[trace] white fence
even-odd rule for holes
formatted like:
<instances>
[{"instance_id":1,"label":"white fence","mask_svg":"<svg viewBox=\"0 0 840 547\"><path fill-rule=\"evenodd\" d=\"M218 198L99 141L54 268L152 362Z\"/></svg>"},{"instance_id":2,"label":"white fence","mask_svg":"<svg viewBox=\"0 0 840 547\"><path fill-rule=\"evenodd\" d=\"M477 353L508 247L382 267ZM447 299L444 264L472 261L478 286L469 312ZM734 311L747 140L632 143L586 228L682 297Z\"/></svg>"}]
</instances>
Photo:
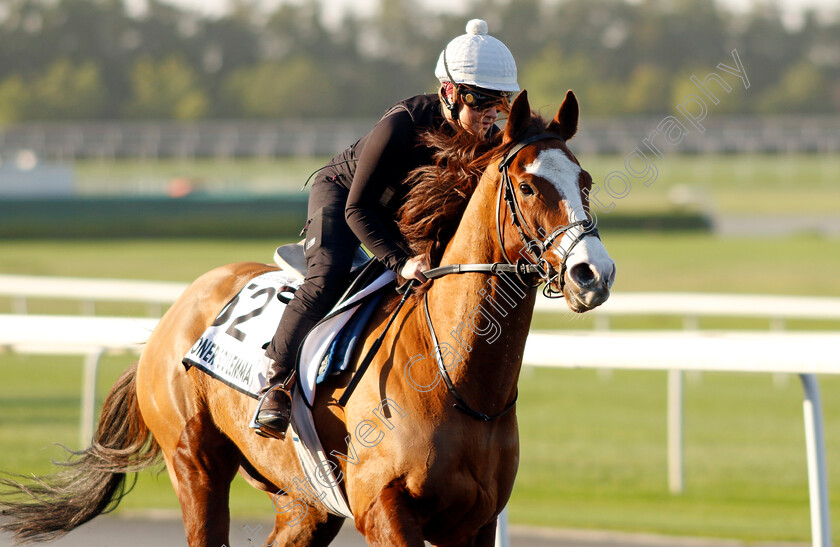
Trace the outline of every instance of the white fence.
<instances>
[{"instance_id":1,"label":"white fence","mask_svg":"<svg viewBox=\"0 0 840 547\"><path fill-rule=\"evenodd\" d=\"M707 371L799 373L805 393L804 410L812 525L812 544L816 547L831 547L831 533L821 405L816 374L840 374L840 334L829 332L781 332L786 318L840 320L840 298L767 297L759 296L640 293L614 295L596 312L596 331L532 333L526 346L524 361L526 365L577 368L669 370L669 479L672 491L682 490L682 370ZM132 350L148 336L157 321L150 319L101 317L0 315L0 348L58 354L67 353L87 355L81 432L85 443L89 439L93 421L93 399L97 361L103 352ZM186 285L108 280L77 280L0 276L0 295L15 298L71 298L91 301L105 300L151 301L160 306L172 301ZM609 317L619 315L676 315L684 317L685 331L607 331ZM772 332L717 332L696 330L699 316L765 317L772 320ZM537 312L565 312L565 303L538 298ZM506 523L503 517L500 529L501 544L505 544L503 529ZM145 290L152 296L143 300Z\"/></svg>"},{"instance_id":2,"label":"white fence","mask_svg":"<svg viewBox=\"0 0 840 547\"><path fill-rule=\"evenodd\" d=\"M27 314L29 299L51 299L79 301L82 307L81 312L86 315L94 315L96 302L121 302L147 304L151 316L161 316L163 308L173 303L186 287L186 283L106 279L91 279L35 276L7 275L0 274L0 296L12 298L12 312L18 314Z\"/></svg>"}]
</instances>

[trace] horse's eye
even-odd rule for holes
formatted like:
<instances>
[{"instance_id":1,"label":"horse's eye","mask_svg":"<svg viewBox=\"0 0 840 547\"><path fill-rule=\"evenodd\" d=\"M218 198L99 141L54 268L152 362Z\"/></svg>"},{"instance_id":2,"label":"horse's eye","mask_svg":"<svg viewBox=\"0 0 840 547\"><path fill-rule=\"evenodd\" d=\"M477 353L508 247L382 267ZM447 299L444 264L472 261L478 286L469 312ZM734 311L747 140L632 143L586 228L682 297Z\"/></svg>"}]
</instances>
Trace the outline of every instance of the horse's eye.
<instances>
[{"instance_id":1,"label":"horse's eye","mask_svg":"<svg viewBox=\"0 0 840 547\"><path fill-rule=\"evenodd\" d=\"M534 190L531 185L530 185L526 183L520 183L519 185L519 189L522 194L526 196L529 196L535 194Z\"/></svg>"}]
</instances>

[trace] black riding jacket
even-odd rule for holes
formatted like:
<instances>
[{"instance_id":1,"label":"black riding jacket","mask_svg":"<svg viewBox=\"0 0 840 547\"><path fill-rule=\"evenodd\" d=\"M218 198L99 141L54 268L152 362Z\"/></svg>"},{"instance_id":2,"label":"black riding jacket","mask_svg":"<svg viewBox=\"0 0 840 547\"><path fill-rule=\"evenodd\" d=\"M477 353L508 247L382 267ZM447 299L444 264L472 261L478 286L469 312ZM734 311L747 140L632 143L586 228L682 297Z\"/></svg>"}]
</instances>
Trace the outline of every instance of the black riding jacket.
<instances>
[{"instance_id":1,"label":"black riding jacket","mask_svg":"<svg viewBox=\"0 0 840 547\"><path fill-rule=\"evenodd\" d=\"M396 212L403 203L409 189L404 180L410 171L433 162L433 150L419 142L419 136L429 130L442 128L449 130L438 94L416 96L403 100L388 110L369 133L331 161L326 179L342 185L349 190L345 211L346 221L356 236L371 252L391 269L398 273L409 257L408 253L399 244L399 231L395 220ZM490 131L498 131L495 125Z\"/></svg>"}]
</instances>

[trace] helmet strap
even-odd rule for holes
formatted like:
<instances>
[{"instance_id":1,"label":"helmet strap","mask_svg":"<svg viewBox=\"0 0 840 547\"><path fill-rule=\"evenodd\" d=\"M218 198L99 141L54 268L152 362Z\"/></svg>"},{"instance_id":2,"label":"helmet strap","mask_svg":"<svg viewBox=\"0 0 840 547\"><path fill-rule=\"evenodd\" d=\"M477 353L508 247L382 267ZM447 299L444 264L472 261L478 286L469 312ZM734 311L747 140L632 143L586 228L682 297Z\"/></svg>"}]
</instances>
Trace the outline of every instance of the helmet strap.
<instances>
[{"instance_id":1,"label":"helmet strap","mask_svg":"<svg viewBox=\"0 0 840 547\"><path fill-rule=\"evenodd\" d=\"M457 105L450 101L448 94L448 89L452 89L444 84L441 87L439 94L441 101L443 105L449 112L453 118L457 118Z\"/></svg>"},{"instance_id":2,"label":"helmet strap","mask_svg":"<svg viewBox=\"0 0 840 547\"><path fill-rule=\"evenodd\" d=\"M448 68L448 64L446 58L447 45L443 52L443 61L446 74L453 86L454 92L454 99L451 103L445 92L441 93L442 101L444 105L454 117L457 117L457 108L456 104L459 96L459 85L452 76Z\"/></svg>"}]
</instances>

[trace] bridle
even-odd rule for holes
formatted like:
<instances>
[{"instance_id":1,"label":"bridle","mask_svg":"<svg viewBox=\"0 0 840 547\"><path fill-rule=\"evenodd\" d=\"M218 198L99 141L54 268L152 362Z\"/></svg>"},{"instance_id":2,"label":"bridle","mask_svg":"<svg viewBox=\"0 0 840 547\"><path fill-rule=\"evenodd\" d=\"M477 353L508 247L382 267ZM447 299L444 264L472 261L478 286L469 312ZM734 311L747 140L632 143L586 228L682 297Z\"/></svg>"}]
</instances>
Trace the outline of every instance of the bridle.
<instances>
[{"instance_id":1,"label":"bridle","mask_svg":"<svg viewBox=\"0 0 840 547\"><path fill-rule=\"evenodd\" d=\"M550 298L559 298L563 293L567 259L574 247L587 235L593 235L600 238L595 223L588 219L569 223L548 234L539 226L537 230L537 237L523 220L524 216L518 203L509 172L509 168L517 154L523 149L536 142L551 139L563 139L556 135L542 134L527 138L519 142L505 154L499 165L501 180L496 208L496 230L499 244L505 261L487 264L453 264L434 268L423 273L426 278L435 279L446 275L466 273L485 273L491 275L499 275L503 273L514 273L523 285L534 288L544 281L543 294ZM424 295L424 311L434 347L435 360L446 387L455 400L454 407L474 418L486 422L501 418L513 408L518 397L518 392L499 414L489 415L472 409L458 393L445 366L429 311L428 291ZM523 244L529 260L523 256L512 262L505 249L502 232L501 201L506 203L507 210ZM573 239L568 249L563 255L559 272L548 262L545 255L558 237L562 236L574 227L581 227L581 233ZM551 287L559 279L560 291L555 291Z\"/></svg>"},{"instance_id":2,"label":"bridle","mask_svg":"<svg viewBox=\"0 0 840 547\"><path fill-rule=\"evenodd\" d=\"M501 178L495 216L497 239L505 261L487 264L454 264L433 268L423 273L426 278L433 279L452 274L469 273L486 273L490 275L498 275L502 273L513 273L523 285L533 288L544 282L543 293L548 298L561 298L565 284L566 262L574 247L587 235L600 236L594 222L588 219L568 223L548 234L541 227L537 228L536 235L523 220L524 216L518 201L508 169L518 153L523 149L539 141L553 139L564 140L560 137L552 134L542 134L527 138L519 142L504 155L499 165ZM523 249L530 261L523 256L514 261L510 259L505 248L502 230L501 204L503 200L511 217L511 221L524 245ZM546 254L555 241L575 227L582 227L581 232L572 240L568 250L563 254L559 272L546 260ZM560 291L555 290L551 287L559 281Z\"/></svg>"},{"instance_id":3,"label":"bridle","mask_svg":"<svg viewBox=\"0 0 840 547\"><path fill-rule=\"evenodd\" d=\"M438 267L422 272L430 280L452 274L473 273L483 273L496 276L506 273L514 274L524 286L534 288L544 281L543 295L557 299L563 293L567 259L574 247L587 235L599 236L595 223L589 220L571 222L547 235L541 227L537 229L538 236L544 236L541 241L523 221L524 216L519 205L508 170L516 155L524 148L539 141L551 139L564 140L557 135L543 134L527 138L519 142L504 155L499 165L501 180L496 208L496 229L498 240L505 262L478 264L452 264ZM518 390L513 400L499 413L490 415L477 411L470 407L457 391L445 366L429 310L427 291L424 295L424 311L434 347L435 361L446 387L455 400L454 407L476 419L487 422L501 418L513 408L518 397ZM405 303L415 281L411 280L400 289L403 296L380 335L368 351L338 402L341 406L345 406L383 340L390 326ZM524 250L531 260L522 257L513 262L505 250L502 232L501 201L506 204L512 223L525 246ZM581 233L573 240L568 250L563 256L559 273L555 270L544 256L556 239L578 225L582 228ZM555 291L549 287L559 278L560 290Z\"/></svg>"}]
</instances>

